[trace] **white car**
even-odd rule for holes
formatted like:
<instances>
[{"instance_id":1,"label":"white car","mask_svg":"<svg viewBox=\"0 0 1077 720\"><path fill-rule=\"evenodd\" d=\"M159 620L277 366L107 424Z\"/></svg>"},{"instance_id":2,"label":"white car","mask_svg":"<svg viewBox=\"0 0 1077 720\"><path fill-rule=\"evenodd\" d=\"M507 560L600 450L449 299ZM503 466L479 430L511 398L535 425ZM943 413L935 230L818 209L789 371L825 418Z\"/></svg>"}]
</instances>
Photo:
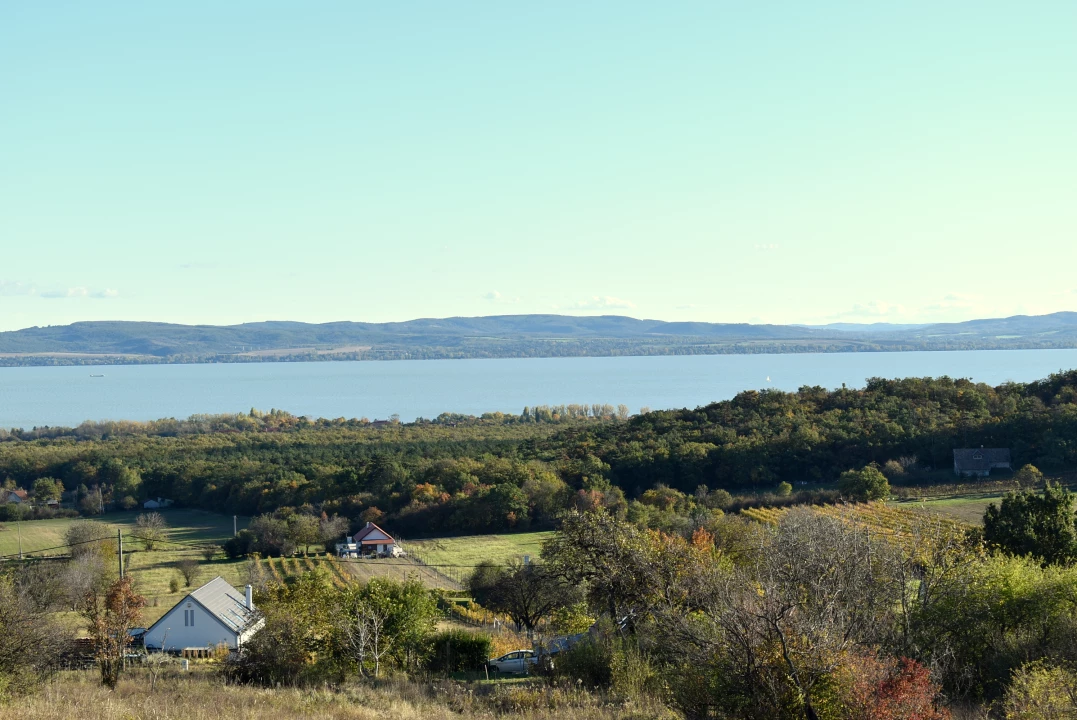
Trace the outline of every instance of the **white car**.
<instances>
[{"instance_id":1,"label":"white car","mask_svg":"<svg viewBox=\"0 0 1077 720\"><path fill-rule=\"evenodd\" d=\"M488 660L487 664L489 668L501 673L508 673L523 674L528 672L529 668L537 663L537 657L533 650L517 650L506 654L497 658L492 658Z\"/></svg>"}]
</instances>

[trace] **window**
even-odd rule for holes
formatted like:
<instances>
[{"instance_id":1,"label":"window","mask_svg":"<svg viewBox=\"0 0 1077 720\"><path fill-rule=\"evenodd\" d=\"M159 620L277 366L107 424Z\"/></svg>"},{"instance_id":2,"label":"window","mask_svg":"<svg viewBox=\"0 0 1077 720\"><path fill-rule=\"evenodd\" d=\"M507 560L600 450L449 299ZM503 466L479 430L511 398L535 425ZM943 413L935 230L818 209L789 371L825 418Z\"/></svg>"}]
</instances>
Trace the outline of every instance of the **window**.
<instances>
[{"instance_id":1,"label":"window","mask_svg":"<svg viewBox=\"0 0 1077 720\"><path fill-rule=\"evenodd\" d=\"M195 614L193 609L187 609L183 612L185 613L184 620L184 627L193 627L194 625Z\"/></svg>"}]
</instances>

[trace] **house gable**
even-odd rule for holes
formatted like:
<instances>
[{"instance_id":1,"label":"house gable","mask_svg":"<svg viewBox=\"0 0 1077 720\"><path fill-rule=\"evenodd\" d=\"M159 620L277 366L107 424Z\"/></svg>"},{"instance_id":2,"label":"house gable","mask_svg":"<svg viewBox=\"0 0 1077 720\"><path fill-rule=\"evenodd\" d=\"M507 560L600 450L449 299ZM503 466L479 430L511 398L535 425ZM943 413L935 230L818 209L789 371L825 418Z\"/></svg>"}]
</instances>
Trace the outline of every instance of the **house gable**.
<instances>
[{"instance_id":1,"label":"house gable","mask_svg":"<svg viewBox=\"0 0 1077 720\"><path fill-rule=\"evenodd\" d=\"M181 650L188 647L210 647L222 642L232 648L237 648L238 634L226 625L192 595L188 594L161 618L148 629L144 636L146 644L151 647L169 650Z\"/></svg>"},{"instance_id":2,"label":"house gable","mask_svg":"<svg viewBox=\"0 0 1077 720\"><path fill-rule=\"evenodd\" d=\"M385 543L395 543L395 539L379 527L373 523L367 523L367 525L354 536L354 542L359 543L372 544L376 543L380 544Z\"/></svg>"},{"instance_id":3,"label":"house gable","mask_svg":"<svg viewBox=\"0 0 1077 720\"><path fill-rule=\"evenodd\" d=\"M1012 469L1011 462L1011 454L1009 448L975 448L971 449L953 449L954 473L960 475L966 474L986 476L994 468L1007 468Z\"/></svg>"}]
</instances>

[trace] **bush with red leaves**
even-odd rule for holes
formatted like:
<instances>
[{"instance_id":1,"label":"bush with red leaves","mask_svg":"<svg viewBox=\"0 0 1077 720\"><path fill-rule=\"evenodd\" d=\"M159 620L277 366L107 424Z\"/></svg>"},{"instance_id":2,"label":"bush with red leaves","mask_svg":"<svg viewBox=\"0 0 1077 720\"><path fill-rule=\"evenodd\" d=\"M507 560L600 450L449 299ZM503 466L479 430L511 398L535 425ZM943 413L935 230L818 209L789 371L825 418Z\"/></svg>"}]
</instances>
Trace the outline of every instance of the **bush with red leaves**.
<instances>
[{"instance_id":1,"label":"bush with red leaves","mask_svg":"<svg viewBox=\"0 0 1077 720\"><path fill-rule=\"evenodd\" d=\"M851 684L845 699L849 720L949 720L950 714L948 710L939 707L939 686L932 681L928 669L916 661L906 658L881 657L866 653L855 656L848 664L846 668L851 675Z\"/></svg>"}]
</instances>

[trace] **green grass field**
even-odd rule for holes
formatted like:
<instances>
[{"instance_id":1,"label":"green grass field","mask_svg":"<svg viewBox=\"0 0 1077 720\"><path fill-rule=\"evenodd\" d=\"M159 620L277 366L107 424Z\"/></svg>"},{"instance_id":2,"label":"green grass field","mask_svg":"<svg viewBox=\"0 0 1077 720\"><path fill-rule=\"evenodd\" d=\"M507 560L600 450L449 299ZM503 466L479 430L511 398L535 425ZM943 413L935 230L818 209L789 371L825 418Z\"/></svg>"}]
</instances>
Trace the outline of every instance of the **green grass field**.
<instances>
[{"instance_id":1,"label":"green grass field","mask_svg":"<svg viewBox=\"0 0 1077 720\"><path fill-rule=\"evenodd\" d=\"M906 509L921 509L942 514L973 525L981 525L986 508L992 503L1001 504L1002 494L993 493L972 493L964 495L947 497L931 498L922 501L914 500L893 501L893 505Z\"/></svg>"},{"instance_id":2,"label":"green grass field","mask_svg":"<svg viewBox=\"0 0 1077 720\"><path fill-rule=\"evenodd\" d=\"M187 543L220 543L233 535L232 517L199 510L181 509L166 509L159 511L168 523L170 540ZM20 523L8 522L0 524L0 556L19 552L19 530L21 525L22 544L24 553L65 546L64 535L71 524L83 518L62 518L64 519L24 521ZM103 523L114 529L123 529L125 536L134 533L135 523L139 511L108 513L90 520ZM245 528L249 518L238 517L239 529ZM58 549L53 554L64 554L66 550Z\"/></svg>"},{"instance_id":3,"label":"green grass field","mask_svg":"<svg viewBox=\"0 0 1077 720\"><path fill-rule=\"evenodd\" d=\"M232 517L197 510L167 509L161 512L169 525L168 540L153 551L146 551L141 543L129 536L135 533L135 520L139 512L109 513L92 520L123 531L126 571L133 579L138 590L147 600L143 621L148 627L191 590L219 575L234 586L241 588L250 580L247 560L229 560L221 553L207 562L199 548L190 545L221 544L232 535ZM318 568L327 570L337 583L354 582L364 583L375 577L386 577L397 580L416 578L431 588L455 590L460 586L439 573L407 559L343 561L323 556L315 557L267 558L260 562L266 578L271 581L284 581ZM0 555L18 554L20 530L23 552L31 556L66 555L65 534L70 525L82 518L26 521L20 524L7 522L0 525ZM187 558L196 560L200 565L190 588L186 587L176 564ZM75 634L80 634L82 622L76 613L59 613L61 621ZM180 582L176 593L171 591L172 580ZM248 518L239 518L239 528L245 528Z\"/></svg>"},{"instance_id":4,"label":"green grass field","mask_svg":"<svg viewBox=\"0 0 1077 720\"><path fill-rule=\"evenodd\" d=\"M469 536L410 541L403 544L408 552L429 565L473 566L485 560L497 563L504 563L511 559L521 559L525 554L537 559L540 554L542 543L553 535L553 531L499 535Z\"/></svg>"}]
</instances>

